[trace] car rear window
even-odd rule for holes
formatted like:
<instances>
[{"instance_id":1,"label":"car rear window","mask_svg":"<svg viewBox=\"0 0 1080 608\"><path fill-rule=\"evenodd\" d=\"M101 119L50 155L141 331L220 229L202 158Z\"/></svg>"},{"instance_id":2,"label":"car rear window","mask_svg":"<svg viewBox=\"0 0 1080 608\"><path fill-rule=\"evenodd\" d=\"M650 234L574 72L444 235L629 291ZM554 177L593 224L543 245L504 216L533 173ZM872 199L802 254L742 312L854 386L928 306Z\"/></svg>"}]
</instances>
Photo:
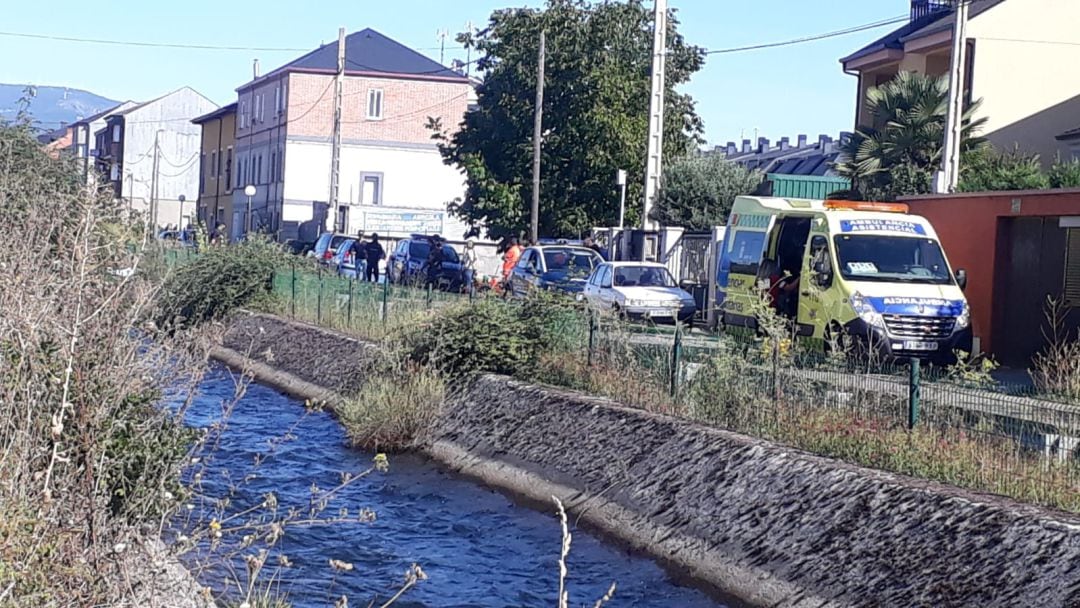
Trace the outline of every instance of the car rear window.
<instances>
[{"instance_id":1,"label":"car rear window","mask_svg":"<svg viewBox=\"0 0 1080 608\"><path fill-rule=\"evenodd\" d=\"M336 250L340 246L343 241L349 240L349 237L342 235L334 235L331 240L330 248Z\"/></svg>"},{"instance_id":2,"label":"car rear window","mask_svg":"<svg viewBox=\"0 0 1080 608\"><path fill-rule=\"evenodd\" d=\"M410 258L427 259L430 252L430 243L419 241L412 241L409 245L409 254Z\"/></svg>"}]
</instances>

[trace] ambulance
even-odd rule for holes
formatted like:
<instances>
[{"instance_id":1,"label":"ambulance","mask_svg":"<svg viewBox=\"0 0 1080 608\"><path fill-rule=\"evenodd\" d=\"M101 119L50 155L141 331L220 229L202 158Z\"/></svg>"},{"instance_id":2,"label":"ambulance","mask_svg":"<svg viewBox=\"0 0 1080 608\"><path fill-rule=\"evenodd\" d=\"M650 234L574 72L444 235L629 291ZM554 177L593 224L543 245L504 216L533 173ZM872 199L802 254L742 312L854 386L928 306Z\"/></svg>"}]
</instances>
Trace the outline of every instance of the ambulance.
<instances>
[{"instance_id":1,"label":"ambulance","mask_svg":"<svg viewBox=\"0 0 1080 608\"><path fill-rule=\"evenodd\" d=\"M720 254L717 278L717 300L725 327L757 328L757 315L763 300L792 322L797 335L819 339L826 345L840 344L857 352L892 358L919 358L942 364L954 363L956 351L971 352L972 342L970 311L962 290L966 285L966 272L951 269L931 223L923 217L909 214L905 204L741 196L734 201Z\"/></svg>"}]
</instances>

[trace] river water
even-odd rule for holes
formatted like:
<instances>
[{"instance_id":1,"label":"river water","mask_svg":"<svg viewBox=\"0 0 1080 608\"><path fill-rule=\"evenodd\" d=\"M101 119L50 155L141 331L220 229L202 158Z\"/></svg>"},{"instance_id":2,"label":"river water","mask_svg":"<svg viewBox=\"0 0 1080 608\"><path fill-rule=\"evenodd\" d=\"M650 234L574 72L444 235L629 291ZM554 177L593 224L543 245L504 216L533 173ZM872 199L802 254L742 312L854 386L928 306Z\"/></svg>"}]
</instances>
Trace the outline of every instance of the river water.
<instances>
[{"instance_id":1,"label":"river water","mask_svg":"<svg viewBox=\"0 0 1080 608\"><path fill-rule=\"evenodd\" d=\"M349 520L323 525L291 525L272 548L261 578L287 597L296 608L332 606L344 594L352 606L381 605L402 586L405 571L416 562L428 576L393 605L403 607L556 606L560 528L553 509L547 514L519 506L497 492L448 473L418 456L390 455L388 472L377 472L349 484L334 493L319 518L340 517L347 508ZM302 404L262 385L252 384L238 401L233 398L236 386L229 371L216 367L206 376L185 417L191 427L206 428L226 420L212 455L204 455L187 475L199 474L200 493L174 522L177 535L205 530L212 515L223 521L223 546L237 549L230 560L226 549L211 550L205 543L183 557L203 584L222 591L225 577L245 581L243 555L255 553L260 546L234 547L245 531L229 532L232 526L253 516L225 519L259 503L269 491L277 497L279 514L294 506L307 516L314 487L320 495L342 483L342 473L356 474L370 468L374 455L348 448L343 430L327 413L307 413ZM567 565L570 606L592 606L614 580L618 588L609 606L660 607L716 607L720 605L697 590L677 585L655 563L604 543L588 533L572 528L573 542ZM331 558L354 565L351 571L335 571L330 565ZM359 522L361 509L375 511L375 521ZM223 403L234 403L231 413L223 418ZM290 566L279 567L278 555L286 556ZM231 585L232 597L237 597L235 583Z\"/></svg>"}]
</instances>

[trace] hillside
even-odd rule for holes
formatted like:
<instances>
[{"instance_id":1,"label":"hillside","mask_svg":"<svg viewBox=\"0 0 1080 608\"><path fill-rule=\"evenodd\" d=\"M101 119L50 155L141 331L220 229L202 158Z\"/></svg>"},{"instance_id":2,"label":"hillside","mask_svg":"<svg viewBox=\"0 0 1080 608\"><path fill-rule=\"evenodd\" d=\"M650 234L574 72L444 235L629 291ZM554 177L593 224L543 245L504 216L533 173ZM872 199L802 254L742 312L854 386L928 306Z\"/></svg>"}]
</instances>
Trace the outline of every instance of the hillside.
<instances>
[{"instance_id":1,"label":"hillside","mask_svg":"<svg viewBox=\"0 0 1080 608\"><path fill-rule=\"evenodd\" d=\"M59 128L60 123L70 123L82 118L108 109L120 103L84 90L51 86L36 86L36 93L31 102L30 111L35 121L35 127L44 130ZM0 84L0 120L13 120L18 112L20 98L25 96L26 84Z\"/></svg>"}]
</instances>

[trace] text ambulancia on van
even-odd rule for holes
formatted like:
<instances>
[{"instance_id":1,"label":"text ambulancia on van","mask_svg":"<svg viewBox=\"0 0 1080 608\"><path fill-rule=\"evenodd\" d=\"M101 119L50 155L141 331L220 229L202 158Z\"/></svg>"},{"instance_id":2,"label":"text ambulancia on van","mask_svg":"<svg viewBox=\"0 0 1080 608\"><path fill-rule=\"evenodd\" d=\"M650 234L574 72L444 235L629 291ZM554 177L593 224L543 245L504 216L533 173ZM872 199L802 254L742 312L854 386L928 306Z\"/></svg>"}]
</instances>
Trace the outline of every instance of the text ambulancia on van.
<instances>
[{"instance_id":1,"label":"text ambulancia on van","mask_svg":"<svg viewBox=\"0 0 1080 608\"><path fill-rule=\"evenodd\" d=\"M858 349L869 348L884 356L924 358L941 363L955 362L955 351L970 352L972 340L969 309L962 291L967 280L963 269L953 274L930 221L908 213L906 204L808 200L745 196L736 198L729 220L718 267L718 300L726 326L756 327L754 308L765 289L775 310L794 321L798 335L823 339L828 343L847 343Z\"/></svg>"}]
</instances>

